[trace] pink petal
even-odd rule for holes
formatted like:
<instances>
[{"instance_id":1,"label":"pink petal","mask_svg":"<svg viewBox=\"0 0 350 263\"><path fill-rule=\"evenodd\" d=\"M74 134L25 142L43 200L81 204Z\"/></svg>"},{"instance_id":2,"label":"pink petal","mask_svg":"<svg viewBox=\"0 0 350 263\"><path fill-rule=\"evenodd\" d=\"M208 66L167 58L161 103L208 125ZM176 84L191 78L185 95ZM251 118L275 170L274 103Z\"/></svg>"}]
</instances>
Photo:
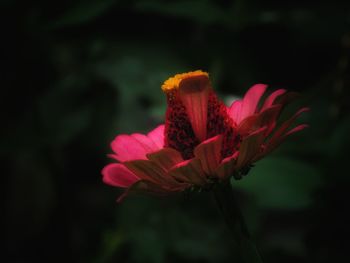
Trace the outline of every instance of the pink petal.
<instances>
[{"instance_id":1,"label":"pink petal","mask_svg":"<svg viewBox=\"0 0 350 263\"><path fill-rule=\"evenodd\" d=\"M119 135L112 141L111 146L112 150L116 153L112 156L121 162L137 159L146 159L146 157L147 149L137 140L133 137L129 135Z\"/></svg>"},{"instance_id":2,"label":"pink petal","mask_svg":"<svg viewBox=\"0 0 350 263\"><path fill-rule=\"evenodd\" d=\"M281 95L286 93L286 90L284 89L279 89L270 94L268 98L265 101L260 111L263 111L272 106L277 98Z\"/></svg>"},{"instance_id":3,"label":"pink petal","mask_svg":"<svg viewBox=\"0 0 350 263\"><path fill-rule=\"evenodd\" d=\"M257 84L253 86L252 86L247 92L244 97L242 103L240 116L238 120L238 123L248 116L253 114L256 113L256 109L259 102L267 87L267 85L261 84Z\"/></svg>"},{"instance_id":4,"label":"pink petal","mask_svg":"<svg viewBox=\"0 0 350 263\"><path fill-rule=\"evenodd\" d=\"M228 111L228 113L231 118L235 123L237 125L239 123L240 119L242 105L242 101L240 100L235 100L231 105Z\"/></svg>"},{"instance_id":5,"label":"pink petal","mask_svg":"<svg viewBox=\"0 0 350 263\"><path fill-rule=\"evenodd\" d=\"M148 181L152 183L157 184L163 187L164 188L170 188L180 185L160 167L152 161L148 160L132 160L134 161L129 161L124 163L126 167L141 179L144 180Z\"/></svg>"},{"instance_id":6,"label":"pink petal","mask_svg":"<svg viewBox=\"0 0 350 263\"><path fill-rule=\"evenodd\" d=\"M122 187L125 188L130 186L140 180L138 177L129 170L122 164L118 163L114 163L108 165L103 168L102 172L103 178L103 182L110 185L118 187Z\"/></svg>"},{"instance_id":7,"label":"pink petal","mask_svg":"<svg viewBox=\"0 0 350 263\"><path fill-rule=\"evenodd\" d=\"M222 135L218 135L205 141L199 145L194 149L194 153L195 157L199 159L201 162L202 167L204 171L207 175L213 175L215 170L218 166L221 160L221 151L222 147L223 137Z\"/></svg>"},{"instance_id":8,"label":"pink petal","mask_svg":"<svg viewBox=\"0 0 350 263\"><path fill-rule=\"evenodd\" d=\"M210 85L208 77L209 76L202 75L198 76L195 76L188 78L182 80L179 85L179 92L181 100L185 107L194 132L197 138L201 141L205 140L207 135L207 122L208 100Z\"/></svg>"},{"instance_id":9,"label":"pink petal","mask_svg":"<svg viewBox=\"0 0 350 263\"><path fill-rule=\"evenodd\" d=\"M251 134L243 140L239 148L239 155L237 161L237 169L240 169L249 164L260 151L262 143L265 138L264 134L266 130L266 127L264 127Z\"/></svg>"},{"instance_id":10,"label":"pink petal","mask_svg":"<svg viewBox=\"0 0 350 263\"><path fill-rule=\"evenodd\" d=\"M178 181L190 184L198 185L202 185L206 184L206 178L199 159L194 158L194 159L187 160L183 162L178 164L174 167L169 172L170 175L178 180Z\"/></svg>"},{"instance_id":11,"label":"pink petal","mask_svg":"<svg viewBox=\"0 0 350 263\"><path fill-rule=\"evenodd\" d=\"M147 154L148 159L155 162L157 164L161 167L166 171L170 170L172 167L179 163L183 162L183 159L180 153L174 149L170 148L165 148L153 153Z\"/></svg>"},{"instance_id":12,"label":"pink petal","mask_svg":"<svg viewBox=\"0 0 350 263\"><path fill-rule=\"evenodd\" d=\"M146 152L150 152L158 150L158 147L150 138L143 134L137 133L133 133L135 134L131 134L130 136L137 140L142 147L144 148Z\"/></svg>"},{"instance_id":13,"label":"pink petal","mask_svg":"<svg viewBox=\"0 0 350 263\"><path fill-rule=\"evenodd\" d=\"M115 138L111 143L111 147L115 154L111 155L114 158L121 162L139 159L143 159L143 160L147 159L146 154L159 150L164 143L164 136L162 132L164 130L164 126L160 125L154 130L150 132L147 136L142 134L136 133L129 135L120 135Z\"/></svg>"},{"instance_id":14,"label":"pink petal","mask_svg":"<svg viewBox=\"0 0 350 263\"><path fill-rule=\"evenodd\" d=\"M164 147L164 124L163 124L161 125L160 125L156 128L147 134L147 138L148 137L155 143L159 150L160 149Z\"/></svg>"}]
</instances>

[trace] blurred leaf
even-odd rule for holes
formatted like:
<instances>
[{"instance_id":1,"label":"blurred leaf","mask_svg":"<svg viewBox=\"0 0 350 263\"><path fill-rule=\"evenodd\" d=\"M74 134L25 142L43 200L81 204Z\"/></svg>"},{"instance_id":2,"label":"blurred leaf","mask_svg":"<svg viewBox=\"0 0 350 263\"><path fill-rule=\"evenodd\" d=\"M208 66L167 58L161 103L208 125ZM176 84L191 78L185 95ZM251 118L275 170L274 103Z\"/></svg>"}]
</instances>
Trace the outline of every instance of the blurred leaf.
<instances>
[{"instance_id":1,"label":"blurred leaf","mask_svg":"<svg viewBox=\"0 0 350 263\"><path fill-rule=\"evenodd\" d=\"M314 190L321 185L321 178L318 170L314 167L306 163L299 161L286 158L276 157L271 157L257 163L255 167L251 169L250 173L240 181L234 181L233 183L234 187L241 189L251 194L255 197L258 204L264 207L279 209L298 209L303 208L311 204L312 202L311 196Z\"/></svg>"}]
</instances>

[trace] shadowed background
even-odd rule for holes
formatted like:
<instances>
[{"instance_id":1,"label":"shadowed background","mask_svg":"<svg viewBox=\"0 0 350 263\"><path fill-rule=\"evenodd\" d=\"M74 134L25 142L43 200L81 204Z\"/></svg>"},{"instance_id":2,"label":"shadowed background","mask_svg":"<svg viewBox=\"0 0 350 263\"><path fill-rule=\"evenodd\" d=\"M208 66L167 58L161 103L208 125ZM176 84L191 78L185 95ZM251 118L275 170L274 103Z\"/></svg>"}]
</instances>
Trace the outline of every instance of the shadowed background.
<instances>
[{"instance_id":1,"label":"shadowed background","mask_svg":"<svg viewBox=\"0 0 350 263\"><path fill-rule=\"evenodd\" d=\"M299 120L312 126L292 138L271 155L259 162L244 180L233 182L239 202L250 229L265 262L345 262L350 259L348 255L349 238L348 191L349 179L346 167L350 131L349 106L350 13L348 4L332 1L209 1L145 1L107 0L73 1L0 1L3 62L5 69L1 75L0 113L1 117L0 146L4 208L5 247L4 262L223 262L234 262L235 250L230 236L210 193L182 195L159 199L143 196L131 197L121 204L114 203L121 190L102 184L100 170L108 162L109 144L116 134L148 131L163 121L166 107L165 97L160 88L163 81L174 74L199 69L209 71L215 89L226 103L242 95L253 83L269 83L270 91L280 88L301 92L302 98L285 111L290 114L303 104L313 109Z\"/></svg>"}]
</instances>

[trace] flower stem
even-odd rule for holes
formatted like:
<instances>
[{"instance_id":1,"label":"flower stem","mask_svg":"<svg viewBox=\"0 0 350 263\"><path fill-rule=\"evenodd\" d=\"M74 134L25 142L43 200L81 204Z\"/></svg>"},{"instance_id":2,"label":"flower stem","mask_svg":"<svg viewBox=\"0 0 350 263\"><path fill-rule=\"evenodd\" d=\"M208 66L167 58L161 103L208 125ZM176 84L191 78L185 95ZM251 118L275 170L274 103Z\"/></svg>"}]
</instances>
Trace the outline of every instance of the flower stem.
<instances>
[{"instance_id":1,"label":"flower stem","mask_svg":"<svg viewBox=\"0 0 350 263\"><path fill-rule=\"evenodd\" d=\"M240 263L262 263L261 258L253 242L251 241L249 233L240 210L236 202L231 185L229 180L216 185L213 189L214 195L217 203L222 214L223 215L228 226L233 235L238 251L240 258Z\"/></svg>"}]
</instances>

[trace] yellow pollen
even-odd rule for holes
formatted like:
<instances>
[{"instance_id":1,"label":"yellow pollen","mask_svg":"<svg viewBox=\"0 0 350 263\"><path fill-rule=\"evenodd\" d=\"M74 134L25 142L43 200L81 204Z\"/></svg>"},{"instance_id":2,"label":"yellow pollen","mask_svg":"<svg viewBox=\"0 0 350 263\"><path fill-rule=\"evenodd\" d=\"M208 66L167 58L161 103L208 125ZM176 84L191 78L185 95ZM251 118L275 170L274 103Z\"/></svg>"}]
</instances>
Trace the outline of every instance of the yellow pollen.
<instances>
[{"instance_id":1,"label":"yellow pollen","mask_svg":"<svg viewBox=\"0 0 350 263\"><path fill-rule=\"evenodd\" d=\"M201 71L203 70L198 70L194 71L180 74L176 74L176 75L166 80L161 87L164 92L168 92L179 88L179 85L182 80L193 77L202 76L207 76L208 78L209 74L206 72Z\"/></svg>"}]
</instances>

